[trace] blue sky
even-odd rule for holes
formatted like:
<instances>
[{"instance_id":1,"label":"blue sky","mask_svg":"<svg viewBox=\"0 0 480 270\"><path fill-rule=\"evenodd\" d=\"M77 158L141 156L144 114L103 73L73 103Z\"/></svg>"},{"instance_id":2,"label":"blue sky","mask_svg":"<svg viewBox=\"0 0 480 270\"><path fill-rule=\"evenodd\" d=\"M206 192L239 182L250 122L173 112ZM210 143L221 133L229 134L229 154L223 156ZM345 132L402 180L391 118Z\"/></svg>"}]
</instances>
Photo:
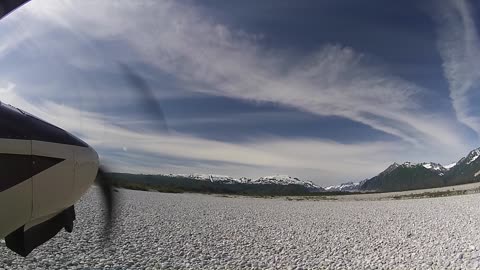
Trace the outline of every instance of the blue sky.
<instances>
[{"instance_id":1,"label":"blue sky","mask_svg":"<svg viewBox=\"0 0 480 270\"><path fill-rule=\"evenodd\" d=\"M361 3L357 1L227 1L68 1L48 2L34 0L0 21L0 100L17 106L77 134L96 148L105 162L118 171L154 173L211 173L253 177L275 174L288 174L326 185L374 176L392 162L414 161L435 161L449 164L480 145L480 52L478 3L466 1L371 1ZM145 80L153 92L165 115L165 123L159 126L160 119L144 108L144 101L128 81L120 65L126 65Z\"/></svg>"}]
</instances>

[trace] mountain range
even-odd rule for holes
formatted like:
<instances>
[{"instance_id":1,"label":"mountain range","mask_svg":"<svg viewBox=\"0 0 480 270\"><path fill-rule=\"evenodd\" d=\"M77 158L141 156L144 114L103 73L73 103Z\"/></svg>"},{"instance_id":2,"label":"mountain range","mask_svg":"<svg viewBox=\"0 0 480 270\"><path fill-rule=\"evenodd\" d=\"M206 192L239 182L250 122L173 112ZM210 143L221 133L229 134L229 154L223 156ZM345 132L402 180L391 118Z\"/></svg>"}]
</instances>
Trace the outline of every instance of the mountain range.
<instances>
[{"instance_id":1,"label":"mountain range","mask_svg":"<svg viewBox=\"0 0 480 270\"><path fill-rule=\"evenodd\" d=\"M316 185L310 181L303 181L298 178L285 175L279 175L267 176L261 177L257 179L253 179L244 177L239 178L235 178L228 176L212 174L161 174L167 177L182 178L186 178L198 180L203 181L208 181L213 183L234 184L240 184L263 185L295 185L302 186L313 191L325 191L321 186Z\"/></svg>"},{"instance_id":2,"label":"mountain range","mask_svg":"<svg viewBox=\"0 0 480 270\"><path fill-rule=\"evenodd\" d=\"M186 192L209 193L249 195L258 196L301 195L318 194L325 193L324 189L308 181L303 181L297 178L284 175L280 175L261 177L257 179L241 178L210 174L169 174L149 175L118 173L110 173L110 178L114 186L130 189L145 190L155 190L163 192Z\"/></svg>"},{"instance_id":3,"label":"mountain range","mask_svg":"<svg viewBox=\"0 0 480 270\"><path fill-rule=\"evenodd\" d=\"M112 173L116 185L129 188L149 190L153 189L168 192L187 192L220 193L254 195L304 195L314 193L320 194L327 192L384 192L431 188L476 182L480 181L480 148L472 151L455 163L444 166L438 163L431 162L415 163L410 162L394 163L374 177L358 182L349 182L323 188L309 181L305 181L286 175L277 175L261 177L257 179L252 179L244 177L236 178L228 176L212 174L171 174L147 175Z\"/></svg>"},{"instance_id":4,"label":"mountain range","mask_svg":"<svg viewBox=\"0 0 480 270\"><path fill-rule=\"evenodd\" d=\"M393 163L378 175L369 179L356 183L350 182L336 186L326 187L325 190L330 191L372 191L383 192L430 188L455 185L480 181L480 148L470 151L467 156L461 158L458 162L444 166L438 163L431 162L419 163L404 162L403 164Z\"/></svg>"}]
</instances>

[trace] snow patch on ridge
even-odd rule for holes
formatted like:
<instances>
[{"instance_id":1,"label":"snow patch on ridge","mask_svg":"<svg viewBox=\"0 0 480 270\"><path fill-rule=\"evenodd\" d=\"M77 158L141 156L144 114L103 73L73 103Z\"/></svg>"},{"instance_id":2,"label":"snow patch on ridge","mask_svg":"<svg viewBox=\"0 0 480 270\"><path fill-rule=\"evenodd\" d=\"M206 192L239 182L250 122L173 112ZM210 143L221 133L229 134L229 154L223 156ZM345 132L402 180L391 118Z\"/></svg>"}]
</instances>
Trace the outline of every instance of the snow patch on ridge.
<instances>
[{"instance_id":1,"label":"snow patch on ridge","mask_svg":"<svg viewBox=\"0 0 480 270\"><path fill-rule=\"evenodd\" d=\"M401 165L404 167L410 168L413 167L417 166L419 164L410 162L406 161L408 162L405 162Z\"/></svg>"},{"instance_id":2,"label":"snow patch on ridge","mask_svg":"<svg viewBox=\"0 0 480 270\"><path fill-rule=\"evenodd\" d=\"M346 182L348 183L343 183L339 185L335 185L326 187L324 189L327 191L355 191L359 189L361 185L361 183L359 182Z\"/></svg>"},{"instance_id":3,"label":"snow patch on ridge","mask_svg":"<svg viewBox=\"0 0 480 270\"><path fill-rule=\"evenodd\" d=\"M446 165L442 166L446 169L449 170L458 164L456 163L458 162L456 162Z\"/></svg>"},{"instance_id":4,"label":"snow patch on ridge","mask_svg":"<svg viewBox=\"0 0 480 270\"><path fill-rule=\"evenodd\" d=\"M423 164L423 168L424 167L428 169L432 169L432 165L429 163L425 164Z\"/></svg>"},{"instance_id":5,"label":"snow patch on ridge","mask_svg":"<svg viewBox=\"0 0 480 270\"><path fill-rule=\"evenodd\" d=\"M430 170L444 172L448 170L443 166L442 165L437 163L430 162L428 163L422 163L421 165L425 168ZM443 173L438 173L441 175L443 175Z\"/></svg>"}]
</instances>

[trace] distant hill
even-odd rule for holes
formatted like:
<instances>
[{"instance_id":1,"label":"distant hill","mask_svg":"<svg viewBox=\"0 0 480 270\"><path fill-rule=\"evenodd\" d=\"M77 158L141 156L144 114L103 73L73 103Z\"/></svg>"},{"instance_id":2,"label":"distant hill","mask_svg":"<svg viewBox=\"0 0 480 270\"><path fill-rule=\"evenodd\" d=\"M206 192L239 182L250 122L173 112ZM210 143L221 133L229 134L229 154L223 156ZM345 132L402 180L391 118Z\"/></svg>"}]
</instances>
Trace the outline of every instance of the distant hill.
<instances>
[{"instance_id":1,"label":"distant hill","mask_svg":"<svg viewBox=\"0 0 480 270\"><path fill-rule=\"evenodd\" d=\"M360 186L359 190L370 191L398 191L438 187L476 182L480 181L480 152L480 148L471 151L466 157L459 160L456 164L445 167L437 163L414 163L406 162L402 164L394 163L378 175L372 178L367 180Z\"/></svg>"}]
</instances>

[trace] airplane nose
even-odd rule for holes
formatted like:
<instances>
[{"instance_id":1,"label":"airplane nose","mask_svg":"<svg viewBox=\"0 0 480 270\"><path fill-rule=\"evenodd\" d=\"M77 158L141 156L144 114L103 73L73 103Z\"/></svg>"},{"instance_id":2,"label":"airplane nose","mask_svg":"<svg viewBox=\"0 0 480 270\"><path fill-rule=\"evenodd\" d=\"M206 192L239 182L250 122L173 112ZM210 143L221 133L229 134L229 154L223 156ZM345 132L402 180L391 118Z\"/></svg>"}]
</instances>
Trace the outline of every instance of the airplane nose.
<instances>
[{"instance_id":1,"label":"airplane nose","mask_svg":"<svg viewBox=\"0 0 480 270\"><path fill-rule=\"evenodd\" d=\"M98 171L99 165L99 158L97 153L92 147L88 146L89 147L79 147L75 149L75 163L74 192L73 196L76 200L80 198L89 188L93 183L96 177Z\"/></svg>"}]
</instances>

